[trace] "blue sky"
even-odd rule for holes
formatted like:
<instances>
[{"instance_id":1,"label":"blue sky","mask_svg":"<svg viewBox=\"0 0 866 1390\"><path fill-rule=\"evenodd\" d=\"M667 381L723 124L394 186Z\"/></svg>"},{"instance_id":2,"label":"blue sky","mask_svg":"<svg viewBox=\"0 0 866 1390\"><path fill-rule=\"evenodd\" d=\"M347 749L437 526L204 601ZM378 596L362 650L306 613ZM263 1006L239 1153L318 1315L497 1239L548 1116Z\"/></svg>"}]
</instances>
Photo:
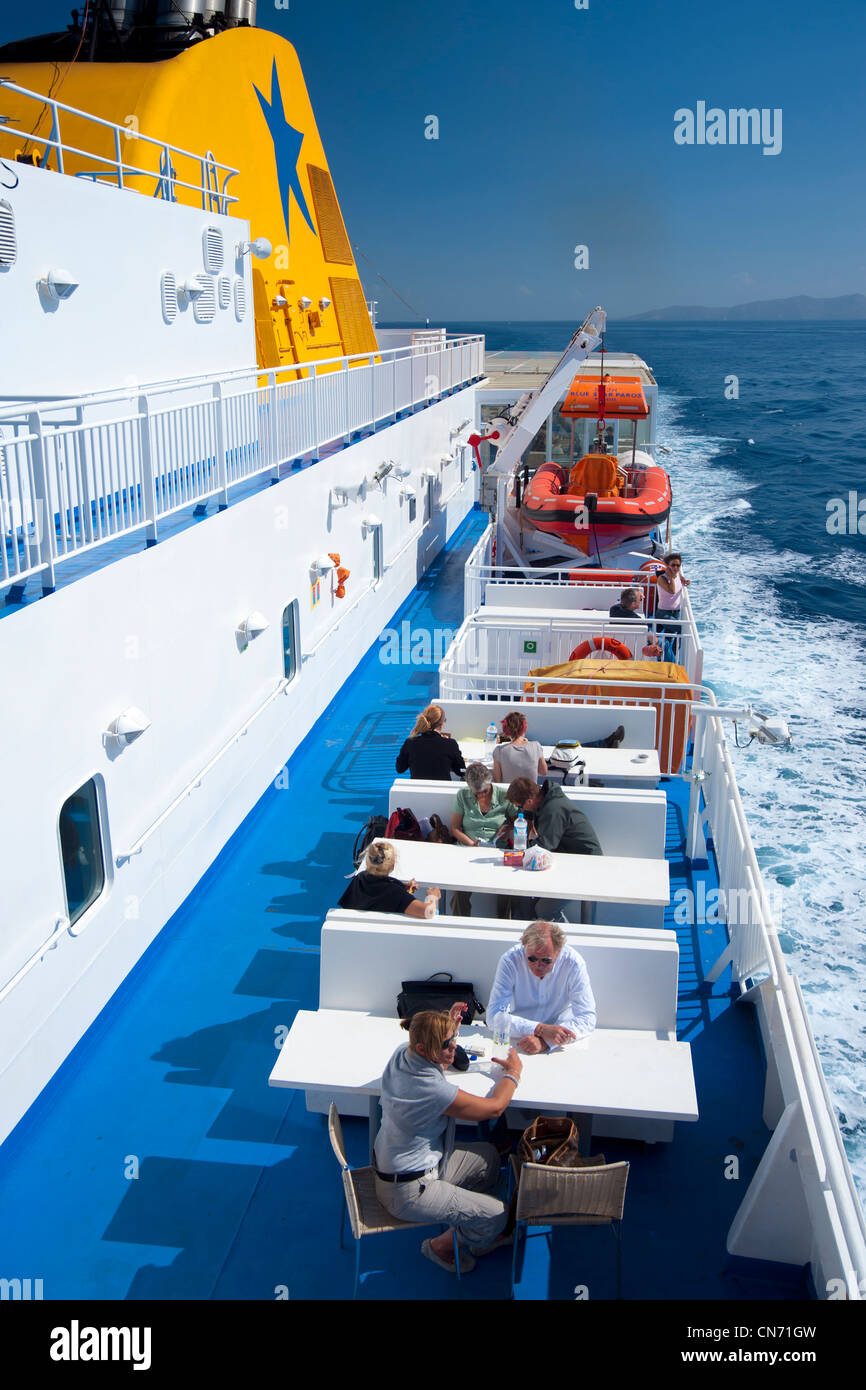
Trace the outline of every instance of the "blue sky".
<instances>
[{"instance_id":1,"label":"blue sky","mask_svg":"<svg viewBox=\"0 0 866 1390\"><path fill-rule=\"evenodd\" d=\"M802 293L832 296L866 290L863 63L866 17L864 0L663 0L589 0L588 10L575 10L574 0L438 0L434 3L291 0L288 11L259 0L258 23L286 37L299 53L351 239L420 312L435 319L565 319L601 302L614 317L672 304L722 305ZM674 111L698 104L782 109L782 153L764 156L760 146L674 144ZM53 0L12 13L9 0L0 0L0 39L65 25L70 5ZM384 319L408 316L361 260L360 269ZM574 269L576 245L589 247L589 269ZM425 117L438 116L439 140L425 139Z\"/></svg>"}]
</instances>

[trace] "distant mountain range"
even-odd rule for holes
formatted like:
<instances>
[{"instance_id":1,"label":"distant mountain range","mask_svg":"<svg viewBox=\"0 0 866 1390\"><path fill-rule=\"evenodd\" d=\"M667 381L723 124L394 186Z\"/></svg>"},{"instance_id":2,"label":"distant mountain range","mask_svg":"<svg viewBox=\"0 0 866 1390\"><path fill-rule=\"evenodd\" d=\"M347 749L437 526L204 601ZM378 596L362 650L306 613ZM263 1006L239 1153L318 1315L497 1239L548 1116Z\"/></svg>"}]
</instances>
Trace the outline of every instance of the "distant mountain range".
<instances>
[{"instance_id":1,"label":"distant mountain range","mask_svg":"<svg viewBox=\"0 0 866 1390\"><path fill-rule=\"evenodd\" d=\"M620 321L631 322L693 321L793 320L849 320L866 319L866 295L858 293L830 298L818 298L802 295L789 298L750 302L726 308L712 308L701 306L673 306L632 316Z\"/></svg>"}]
</instances>

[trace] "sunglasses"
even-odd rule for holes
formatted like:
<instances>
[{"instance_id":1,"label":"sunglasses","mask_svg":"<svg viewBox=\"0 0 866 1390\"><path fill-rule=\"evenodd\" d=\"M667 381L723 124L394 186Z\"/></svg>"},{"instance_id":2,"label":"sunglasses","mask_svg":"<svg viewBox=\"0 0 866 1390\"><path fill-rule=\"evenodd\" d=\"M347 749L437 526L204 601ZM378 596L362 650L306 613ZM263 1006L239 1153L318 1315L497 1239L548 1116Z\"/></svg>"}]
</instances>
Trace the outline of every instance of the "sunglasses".
<instances>
[{"instance_id":1,"label":"sunglasses","mask_svg":"<svg viewBox=\"0 0 866 1390\"><path fill-rule=\"evenodd\" d=\"M442 1050L445 1050L451 1047L456 1045L458 1041L458 1036L457 1035L445 1040L442 1046Z\"/></svg>"},{"instance_id":2,"label":"sunglasses","mask_svg":"<svg viewBox=\"0 0 866 1390\"><path fill-rule=\"evenodd\" d=\"M540 957L529 955L527 958L530 963L541 963L545 965L549 965L553 963L554 958L546 957Z\"/></svg>"}]
</instances>

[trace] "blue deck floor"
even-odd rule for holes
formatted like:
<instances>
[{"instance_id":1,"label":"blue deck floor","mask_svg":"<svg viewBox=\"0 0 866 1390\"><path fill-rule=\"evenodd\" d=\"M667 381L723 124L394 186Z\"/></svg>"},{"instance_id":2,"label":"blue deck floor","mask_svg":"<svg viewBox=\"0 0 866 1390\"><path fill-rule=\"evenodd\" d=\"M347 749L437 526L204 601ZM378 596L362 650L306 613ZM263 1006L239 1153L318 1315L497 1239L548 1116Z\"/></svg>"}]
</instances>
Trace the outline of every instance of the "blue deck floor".
<instances>
[{"instance_id":1,"label":"blue deck floor","mask_svg":"<svg viewBox=\"0 0 866 1390\"><path fill-rule=\"evenodd\" d=\"M293 1299L341 1299L351 1296L354 1254L336 1245L342 1188L322 1117L305 1112L303 1094L267 1088L279 1029L290 1025L297 1009L317 1007L320 925L350 869L352 839L371 811L385 809L396 748L438 683L435 668L381 664L375 646L290 762L290 788L267 792L0 1151L0 1219L4 1271L43 1279L46 1299L271 1299L282 1285ZM762 1070L752 1010L731 1003L725 975L708 998L698 986L723 945L721 928L677 927L681 948L679 1034L691 1043L702 1120L677 1126L672 1145L603 1142L607 1157L631 1159L624 1228L624 1295L631 1299L801 1297L804 1291L757 1269L725 1271L725 1234L769 1136L761 1120ZM532 1241L517 1296L524 1298L571 1298L580 1283L594 1300L615 1294L615 1246L607 1230L560 1230L549 1255L545 1240ZM419 1257L417 1232L364 1242L363 1299L455 1298L455 1280ZM418 627L456 627L461 619L463 562L485 519L474 513L396 617ZM673 890L694 885L682 857L685 787L669 780L668 846ZM482 1261L465 1284L466 1298L505 1298L510 1256L505 1250ZM345 1122L350 1161L366 1162L366 1121ZM729 1154L739 1157L739 1180L724 1177Z\"/></svg>"}]
</instances>

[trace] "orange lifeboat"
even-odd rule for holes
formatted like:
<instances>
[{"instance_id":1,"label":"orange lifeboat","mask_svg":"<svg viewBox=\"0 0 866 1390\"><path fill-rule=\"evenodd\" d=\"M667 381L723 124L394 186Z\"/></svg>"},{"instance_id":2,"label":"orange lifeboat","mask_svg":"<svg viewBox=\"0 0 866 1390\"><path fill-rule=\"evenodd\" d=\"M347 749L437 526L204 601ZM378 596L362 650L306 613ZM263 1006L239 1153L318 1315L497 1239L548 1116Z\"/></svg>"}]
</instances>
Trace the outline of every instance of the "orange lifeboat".
<instances>
[{"instance_id":1,"label":"orange lifeboat","mask_svg":"<svg viewBox=\"0 0 866 1390\"><path fill-rule=\"evenodd\" d=\"M557 536L564 544L585 554L594 554L645 536L667 519L671 505L670 479L664 469L654 465L632 470L623 470L613 455L589 454L579 460L568 475L558 463L547 462L538 469L524 490L520 507L522 522L540 531ZM587 494L594 500L587 506Z\"/></svg>"}]
</instances>

